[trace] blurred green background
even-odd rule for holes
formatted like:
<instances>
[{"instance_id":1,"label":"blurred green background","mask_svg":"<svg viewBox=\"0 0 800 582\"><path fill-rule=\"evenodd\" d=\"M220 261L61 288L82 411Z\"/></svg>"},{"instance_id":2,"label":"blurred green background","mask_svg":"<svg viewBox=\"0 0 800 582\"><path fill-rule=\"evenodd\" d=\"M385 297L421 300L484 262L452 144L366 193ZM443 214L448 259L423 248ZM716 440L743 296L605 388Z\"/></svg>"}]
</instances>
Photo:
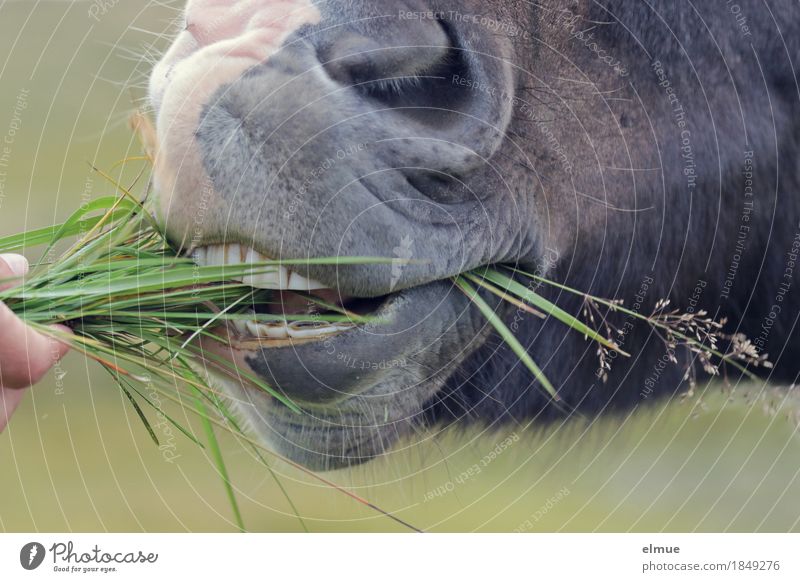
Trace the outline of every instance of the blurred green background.
<instances>
[{"instance_id":1,"label":"blurred green background","mask_svg":"<svg viewBox=\"0 0 800 582\"><path fill-rule=\"evenodd\" d=\"M326 476L420 528L441 531L783 531L800 529L800 439L796 433L799 408L793 393L752 387L729 394L716 387L692 398L591 425L575 424L542 432L518 429L516 441L484 466L480 460L509 435L448 431L357 470ZM83 196L111 194L114 190L90 170L89 162L103 169L139 151L125 123L144 93L151 42L159 49L181 2L0 2L0 139L18 124L10 146L10 164L0 190L0 234L52 224L78 207ZM187 440L176 439L176 462L166 462L118 390L96 366L73 354L31 394L0 441L0 531L234 531L230 509L219 479L205 453ZM311 531L400 531L404 528L308 476L279 463L273 468ZM242 444L227 436L222 442L248 528L259 531L301 531L301 526L274 480ZM28 107L14 121L20 93Z\"/></svg>"}]
</instances>

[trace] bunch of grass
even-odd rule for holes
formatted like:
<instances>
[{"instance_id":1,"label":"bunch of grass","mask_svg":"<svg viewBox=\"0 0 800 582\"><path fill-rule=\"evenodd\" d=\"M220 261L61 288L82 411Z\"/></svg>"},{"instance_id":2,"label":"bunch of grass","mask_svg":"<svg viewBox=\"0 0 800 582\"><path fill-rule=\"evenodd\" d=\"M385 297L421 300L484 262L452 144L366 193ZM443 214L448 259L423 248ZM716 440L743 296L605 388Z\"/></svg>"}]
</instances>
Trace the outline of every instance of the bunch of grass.
<instances>
[{"instance_id":1,"label":"bunch of grass","mask_svg":"<svg viewBox=\"0 0 800 582\"><path fill-rule=\"evenodd\" d=\"M255 264L200 267L174 249L142 203L125 191L122 196L102 197L86 205L61 224L0 238L0 253L29 251L37 246L45 249L24 280L0 281L16 285L0 292L0 299L37 332L57 339L100 364L111 375L141 420L152 441L160 443L147 414L160 414L189 440L207 449L223 482L238 526L245 527L214 429L233 431L269 467L260 445L244 434L222 397L191 364L197 357L221 371L245 380L299 414L298 406L261 379L237 368L230 362L200 349L195 340L202 336L224 343L229 340L214 333L223 324L240 318L265 323L285 318L265 313L253 315L252 310L275 300L271 292L246 286L235 279L275 270L280 266L304 264L370 264L388 261L366 257L263 262ZM203 429L202 437L170 415L150 395L152 391L199 416ZM314 315L315 321L366 323L374 320L349 313L308 294L308 301L319 302L328 313ZM365 500L314 474L314 478L395 519ZM52 325L61 324L71 329L71 333ZM282 459L302 471L310 473L288 460Z\"/></svg>"},{"instance_id":2,"label":"bunch of grass","mask_svg":"<svg viewBox=\"0 0 800 582\"><path fill-rule=\"evenodd\" d=\"M185 380L191 374L190 358L197 355L196 338L204 336L223 343L228 340L214 333L216 326L239 319L267 323L285 319L303 319L299 316L247 312L275 300L272 292L247 286L237 281L245 276L273 272L280 266L304 264L378 264L387 260L366 257L272 261L249 264L201 267L173 249L143 206L131 197L102 197L86 206L62 224L0 239L0 253L18 251L42 244L46 247L43 257L32 265L31 273L20 284L0 293L0 299L37 331L64 341L115 373L137 381L151 381L154 376L167 380ZM314 314L317 321L367 323L370 319L347 312L308 294L307 299L339 313ZM247 375L246 379L288 407L299 412L295 404L258 378ZM53 250L57 243L77 235L79 239L61 255L54 257ZM51 328L51 324L63 324L75 331L73 336ZM221 358L212 362L223 369L232 365ZM230 370L241 376L242 370Z\"/></svg>"}]
</instances>

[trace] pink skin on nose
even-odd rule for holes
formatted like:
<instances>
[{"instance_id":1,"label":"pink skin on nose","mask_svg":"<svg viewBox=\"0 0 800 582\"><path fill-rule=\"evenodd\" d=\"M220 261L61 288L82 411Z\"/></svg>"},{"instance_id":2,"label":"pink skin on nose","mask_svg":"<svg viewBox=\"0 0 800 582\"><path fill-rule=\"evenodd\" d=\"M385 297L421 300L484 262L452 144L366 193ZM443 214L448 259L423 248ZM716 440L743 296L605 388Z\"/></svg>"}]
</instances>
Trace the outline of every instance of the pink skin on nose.
<instances>
[{"instance_id":1,"label":"pink skin on nose","mask_svg":"<svg viewBox=\"0 0 800 582\"><path fill-rule=\"evenodd\" d=\"M286 38L303 25L319 22L320 12L307 0L189 0L186 9L186 29L179 34L168 51L154 69L150 80L150 100L158 109L157 128L159 148L155 166L154 183L159 196L162 218L169 218L170 229L188 233L197 227L195 218L186 209L200 208L209 213L222 210L220 197L214 195L210 180L204 170L194 137L200 118L200 113L220 86L233 82L252 66L265 62L280 49ZM183 212L169 213L174 199Z\"/></svg>"}]
</instances>

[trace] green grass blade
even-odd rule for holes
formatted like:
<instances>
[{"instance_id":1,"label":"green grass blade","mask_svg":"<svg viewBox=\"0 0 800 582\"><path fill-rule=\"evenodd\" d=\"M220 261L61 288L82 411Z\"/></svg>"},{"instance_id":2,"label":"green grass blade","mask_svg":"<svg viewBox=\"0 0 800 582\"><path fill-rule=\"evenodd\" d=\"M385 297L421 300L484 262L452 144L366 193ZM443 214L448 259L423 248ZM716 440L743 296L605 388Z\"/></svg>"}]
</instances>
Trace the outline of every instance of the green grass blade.
<instances>
[{"instance_id":1,"label":"green grass blade","mask_svg":"<svg viewBox=\"0 0 800 582\"><path fill-rule=\"evenodd\" d=\"M614 342L595 331L578 319L543 297L511 278L495 270L486 268L475 272L472 276L483 278L496 285L503 291L510 293L529 303L538 309L550 315L590 339L627 357L631 356L624 351Z\"/></svg>"},{"instance_id":2,"label":"green grass blade","mask_svg":"<svg viewBox=\"0 0 800 582\"><path fill-rule=\"evenodd\" d=\"M456 284L478 308L522 362L530 371L554 401L560 402L561 400L553 386L541 369L537 366L524 347L494 311L463 276L459 276L454 279Z\"/></svg>"},{"instance_id":3,"label":"green grass blade","mask_svg":"<svg viewBox=\"0 0 800 582\"><path fill-rule=\"evenodd\" d=\"M311 533L305 521L283 483L274 470L268 461L257 447L251 443L248 443L251 450L261 463L267 470L283 496L289 505L291 510L305 532ZM238 435L244 435L244 431L239 424L233 414L231 414L226 404L216 397L208 394L208 398L225 419L233 428Z\"/></svg>"},{"instance_id":4,"label":"green grass blade","mask_svg":"<svg viewBox=\"0 0 800 582\"><path fill-rule=\"evenodd\" d=\"M236 496L219 444L213 425L210 419L208 410L198 389L193 388L197 408L208 443L210 452L218 473L223 483L238 529L242 532L246 531L245 526Z\"/></svg>"},{"instance_id":5,"label":"green grass blade","mask_svg":"<svg viewBox=\"0 0 800 582\"><path fill-rule=\"evenodd\" d=\"M60 224L0 238L0 253L6 253L23 250L27 248L35 247L49 244L54 241L56 233L61 232L62 237L67 237L76 235L83 231L87 231L94 227L103 217L95 217L97 218L86 219L75 224L69 230L64 230L64 224Z\"/></svg>"},{"instance_id":6,"label":"green grass blade","mask_svg":"<svg viewBox=\"0 0 800 582\"><path fill-rule=\"evenodd\" d=\"M486 279L475 276L471 273L464 273L463 276L478 285L487 290L501 299L516 306L521 309L541 319L545 319L548 317L543 313L535 309L523 301L505 292L501 289L491 284Z\"/></svg>"},{"instance_id":7,"label":"green grass blade","mask_svg":"<svg viewBox=\"0 0 800 582\"><path fill-rule=\"evenodd\" d=\"M133 396L128 389L119 374L119 373L111 369L106 368L129 401L146 429L150 437L158 448L160 445L159 441L151 425Z\"/></svg>"},{"instance_id":8,"label":"green grass blade","mask_svg":"<svg viewBox=\"0 0 800 582\"><path fill-rule=\"evenodd\" d=\"M194 444L202 448L206 447L188 430L170 416L160 407L155 404L132 383L128 383L127 385L130 390L135 393L149 406L158 414L162 415L168 422Z\"/></svg>"}]
</instances>

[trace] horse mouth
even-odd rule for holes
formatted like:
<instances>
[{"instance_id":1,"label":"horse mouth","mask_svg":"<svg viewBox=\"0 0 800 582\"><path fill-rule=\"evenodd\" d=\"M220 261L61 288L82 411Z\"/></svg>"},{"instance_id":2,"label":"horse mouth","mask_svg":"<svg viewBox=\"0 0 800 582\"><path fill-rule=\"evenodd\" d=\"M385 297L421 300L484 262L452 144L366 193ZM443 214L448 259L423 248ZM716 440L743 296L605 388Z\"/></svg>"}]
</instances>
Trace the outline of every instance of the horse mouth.
<instances>
[{"instance_id":1,"label":"horse mouth","mask_svg":"<svg viewBox=\"0 0 800 582\"><path fill-rule=\"evenodd\" d=\"M358 328L364 318L376 314L389 299L388 295L375 298L368 298L348 296L316 280L308 278L285 266L277 266L269 272L259 272L231 279L253 288L272 291L270 303L255 305L244 313L253 317L232 320L226 327L225 334L232 345L241 349L276 348L323 341ZM193 258L199 266L251 265L271 261L271 258L247 246L238 244L200 246L191 253ZM331 317L339 320L332 322Z\"/></svg>"},{"instance_id":2,"label":"horse mouth","mask_svg":"<svg viewBox=\"0 0 800 582\"><path fill-rule=\"evenodd\" d=\"M285 266L278 266L269 272L232 278L269 298L266 302L261 301L216 328L199 342L203 352L213 354L209 361L221 358L234 366L217 370L247 388L255 388L248 376L256 377L304 408L328 409L367 391L386 373L396 373L407 355L409 339L426 322L420 322L411 298L431 287L426 285L374 297L356 297L343 294L337 289L305 276ZM199 247L192 251L193 258L200 266L220 266L263 263L271 260L267 256L241 243Z\"/></svg>"}]
</instances>

